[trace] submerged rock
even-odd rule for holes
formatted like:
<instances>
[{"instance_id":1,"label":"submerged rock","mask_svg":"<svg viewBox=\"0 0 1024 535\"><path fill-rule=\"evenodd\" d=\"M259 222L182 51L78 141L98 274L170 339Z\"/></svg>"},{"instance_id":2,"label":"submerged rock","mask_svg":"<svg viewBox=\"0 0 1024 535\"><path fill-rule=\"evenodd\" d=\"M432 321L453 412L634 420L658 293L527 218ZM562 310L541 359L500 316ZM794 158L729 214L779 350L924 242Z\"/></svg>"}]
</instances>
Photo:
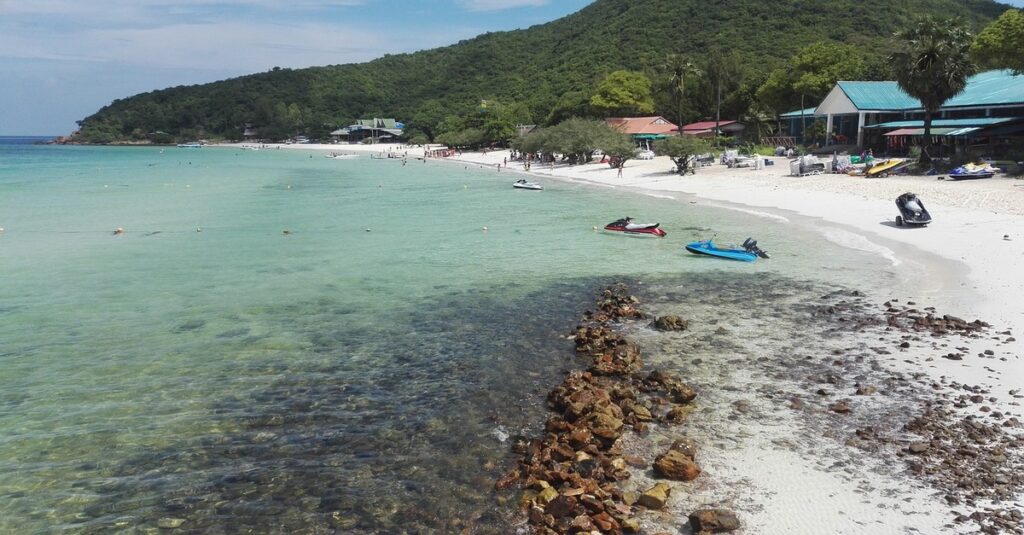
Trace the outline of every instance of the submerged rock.
<instances>
[{"instance_id":1,"label":"submerged rock","mask_svg":"<svg viewBox=\"0 0 1024 535\"><path fill-rule=\"evenodd\" d=\"M667 315L656 318L656 319L652 324L653 327L662 331L684 331L688 329L689 321L681 318L675 315Z\"/></svg>"},{"instance_id":2,"label":"submerged rock","mask_svg":"<svg viewBox=\"0 0 1024 535\"><path fill-rule=\"evenodd\" d=\"M639 498L637 503L642 506L654 510L659 510L664 508L671 492L671 487L665 483L658 483L653 487L644 492Z\"/></svg>"}]
</instances>

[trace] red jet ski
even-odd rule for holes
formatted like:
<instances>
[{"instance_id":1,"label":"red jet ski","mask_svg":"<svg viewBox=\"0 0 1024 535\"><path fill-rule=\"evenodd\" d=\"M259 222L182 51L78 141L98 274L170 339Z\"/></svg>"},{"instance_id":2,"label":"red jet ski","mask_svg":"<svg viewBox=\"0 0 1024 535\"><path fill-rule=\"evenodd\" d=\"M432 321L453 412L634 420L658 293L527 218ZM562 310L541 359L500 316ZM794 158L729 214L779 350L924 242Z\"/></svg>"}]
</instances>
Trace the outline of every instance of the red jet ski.
<instances>
[{"instance_id":1,"label":"red jet ski","mask_svg":"<svg viewBox=\"0 0 1024 535\"><path fill-rule=\"evenodd\" d=\"M636 223L629 217L614 221L603 228L608 231L622 232L627 234L646 235L661 237L666 236L666 232L659 228L660 223L647 224L643 223Z\"/></svg>"}]
</instances>

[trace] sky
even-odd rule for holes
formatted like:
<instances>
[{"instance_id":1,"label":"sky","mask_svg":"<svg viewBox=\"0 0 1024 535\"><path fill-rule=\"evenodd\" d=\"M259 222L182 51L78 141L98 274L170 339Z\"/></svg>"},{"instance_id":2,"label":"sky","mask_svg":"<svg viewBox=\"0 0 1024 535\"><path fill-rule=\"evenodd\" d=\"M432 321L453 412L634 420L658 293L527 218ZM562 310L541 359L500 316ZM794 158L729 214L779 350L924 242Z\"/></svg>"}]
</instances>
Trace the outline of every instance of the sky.
<instances>
[{"instance_id":1,"label":"sky","mask_svg":"<svg viewBox=\"0 0 1024 535\"><path fill-rule=\"evenodd\" d=\"M115 99L166 87L204 83L268 70L274 67L294 68L368 61L388 53L409 52L446 45L484 33L533 26L577 11L593 0L0 0L0 127L0 135L63 135L74 131L76 123Z\"/></svg>"},{"instance_id":2,"label":"sky","mask_svg":"<svg viewBox=\"0 0 1024 535\"><path fill-rule=\"evenodd\" d=\"M367 61L389 53L410 52L449 44L490 31L510 30L547 22L581 9L593 0L0 0L0 135L59 135L73 132L76 123L113 100L156 89L210 82L280 67L295 68ZM1024 6L1024 0L1010 0L1015 5Z\"/></svg>"}]
</instances>

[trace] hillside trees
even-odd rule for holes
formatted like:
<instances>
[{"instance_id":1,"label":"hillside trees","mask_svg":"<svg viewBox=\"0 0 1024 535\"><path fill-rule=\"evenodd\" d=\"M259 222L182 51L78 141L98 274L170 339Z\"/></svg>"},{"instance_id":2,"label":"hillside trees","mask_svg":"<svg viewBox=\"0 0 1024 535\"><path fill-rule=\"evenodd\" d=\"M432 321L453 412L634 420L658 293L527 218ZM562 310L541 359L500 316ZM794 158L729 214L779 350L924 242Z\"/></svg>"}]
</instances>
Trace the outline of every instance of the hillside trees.
<instances>
[{"instance_id":1,"label":"hillside trees","mask_svg":"<svg viewBox=\"0 0 1024 535\"><path fill-rule=\"evenodd\" d=\"M620 70L611 73L598 84L590 101L591 105L610 116L629 116L650 114L654 112L654 103L652 95L652 85L650 79L643 73Z\"/></svg>"},{"instance_id":2,"label":"hillside trees","mask_svg":"<svg viewBox=\"0 0 1024 535\"><path fill-rule=\"evenodd\" d=\"M1024 74L1024 11L1017 9L1011 9L1002 14L998 19L987 26L979 34L971 47L971 55L979 66L996 69L1001 68L1008 68L1019 74Z\"/></svg>"}]
</instances>

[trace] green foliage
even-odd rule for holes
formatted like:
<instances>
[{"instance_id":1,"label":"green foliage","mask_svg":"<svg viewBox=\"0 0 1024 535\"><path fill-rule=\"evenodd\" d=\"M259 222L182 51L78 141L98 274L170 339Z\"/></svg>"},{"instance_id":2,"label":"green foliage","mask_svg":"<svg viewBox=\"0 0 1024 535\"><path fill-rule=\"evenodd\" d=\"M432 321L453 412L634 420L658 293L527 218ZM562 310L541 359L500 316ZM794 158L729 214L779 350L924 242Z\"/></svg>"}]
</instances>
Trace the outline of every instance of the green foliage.
<instances>
[{"instance_id":1,"label":"green foliage","mask_svg":"<svg viewBox=\"0 0 1024 535\"><path fill-rule=\"evenodd\" d=\"M998 19L987 26L977 37L971 47L971 55L979 65L991 69L1008 68L1019 74L1024 74L1024 11L1017 9L1011 9L1002 14Z\"/></svg>"},{"instance_id":2,"label":"green foliage","mask_svg":"<svg viewBox=\"0 0 1024 535\"><path fill-rule=\"evenodd\" d=\"M611 159L618 162L619 166L623 166L627 160L635 158L639 151L634 141L631 136L609 129L607 134L599 138L596 147L606 154Z\"/></svg>"},{"instance_id":3,"label":"green foliage","mask_svg":"<svg viewBox=\"0 0 1024 535\"><path fill-rule=\"evenodd\" d=\"M786 66L773 71L757 91L756 96L762 102L780 112L799 106L809 107L813 103L818 103L834 86L838 80L861 80L866 78L868 70L862 49L849 45L822 41L810 45L797 52L788 62Z\"/></svg>"},{"instance_id":4,"label":"green foliage","mask_svg":"<svg viewBox=\"0 0 1024 535\"><path fill-rule=\"evenodd\" d=\"M437 141L451 147L472 149L480 147L487 142L487 136L483 130L476 128L467 128L459 130L442 133L438 136Z\"/></svg>"},{"instance_id":5,"label":"green foliage","mask_svg":"<svg viewBox=\"0 0 1024 535\"><path fill-rule=\"evenodd\" d=\"M652 87L650 79L641 73L619 70L611 73L600 82L590 100L592 106L610 115L621 116L646 115L654 112L654 104L652 96Z\"/></svg>"},{"instance_id":6,"label":"green foliage","mask_svg":"<svg viewBox=\"0 0 1024 535\"><path fill-rule=\"evenodd\" d=\"M679 127L679 133L682 134L682 128L687 122L684 115L684 104L686 96L686 81L695 79L701 72L695 63L688 57L680 54L670 53L666 57L661 69L664 73L664 79L667 91L670 95L675 113L673 119Z\"/></svg>"},{"instance_id":7,"label":"green foliage","mask_svg":"<svg viewBox=\"0 0 1024 535\"><path fill-rule=\"evenodd\" d=\"M677 166L677 171L681 174L685 174L689 172L695 173L696 167L692 165L691 159L698 155L706 153L711 151L711 146L704 140L695 136L684 135L682 136L675 136L660 140L655 142L654 150L657 155L662 155L670 157Z\"/></svg>"},{"instance_id":8,"label":"green foliage","mask_svg":"<svg viewBox=\"0 0 1024 535\"><path fill-rule=\"evenodd\" d=\"M630 139L601 121L588 119L572 118L551 127L535 131L516 143L515 147L521 151L563 155L566 160L574 164L592 161L594 151L602 148L607 154L627 158L635 156L635 147ZM629 147L625 146L624 138L628 141Z\"/></svg>"},{"instance_id":9,"label":"green foliage","mask_svg":"<svg viewBox=\"0 0 1024 535\"><path fill-rule=\"evenodd\" d=\"M894 3L889 0L818 0L814 2L738 0L710 3L700 0L597 0L573 15L525 30L489 33L451 46L409 54L389 55L367 63L298 69L283 68L199 86L167 88L115 101L80 122L82 141L120 141L160 130L181 141L199 135L238 139L247 123L270 139L346 126L364 117L394 117L407 123L411 131L435 139L442 132L437 128L447 115L471 117L482 99L524 106L534 121L552 126L572 117L595 117L589 102L598 81L609 72L620 70L644 73L655 82L651 90L655 114L679 120L680 105L661 68L668 53L684 55L697 65L706 63L707 51L727 42L741 60L744 80L763 79L801 49L819 41L844 43L860 52L873 79L890 76L878 51L890 49L886 38L921 13L964 17L976 29L1002 15L1006 7L989 0L910 0ZM686 79L682 111L687 121L713 116L718 92L703 75ZM722 90L721 115L730 119L744 115L752 102L750 91L741 86ZM795 108L791 90L789 102L771 104L780 112ZM483 117L475 117L474 128L483 128Z\"/></svg>"},{"instance_id":10,"label":"green foliage","mask_svg":"<svg viewBox=\"0 0 1024 535\"><path fill-rule=\"evenodd\" d=\"M944 103L964 90L969 76L975 72L975 66L971 61L969 53L972 42L971 34L957 20L926 17L916 24L898 33L899 49L890 56L896 79L902 89L909 95L920 100L925 110L923 144L921 163L927 163L930 158L928 151L931 145L930 132L932 117Z\"/></svg>"}]
</instances>

